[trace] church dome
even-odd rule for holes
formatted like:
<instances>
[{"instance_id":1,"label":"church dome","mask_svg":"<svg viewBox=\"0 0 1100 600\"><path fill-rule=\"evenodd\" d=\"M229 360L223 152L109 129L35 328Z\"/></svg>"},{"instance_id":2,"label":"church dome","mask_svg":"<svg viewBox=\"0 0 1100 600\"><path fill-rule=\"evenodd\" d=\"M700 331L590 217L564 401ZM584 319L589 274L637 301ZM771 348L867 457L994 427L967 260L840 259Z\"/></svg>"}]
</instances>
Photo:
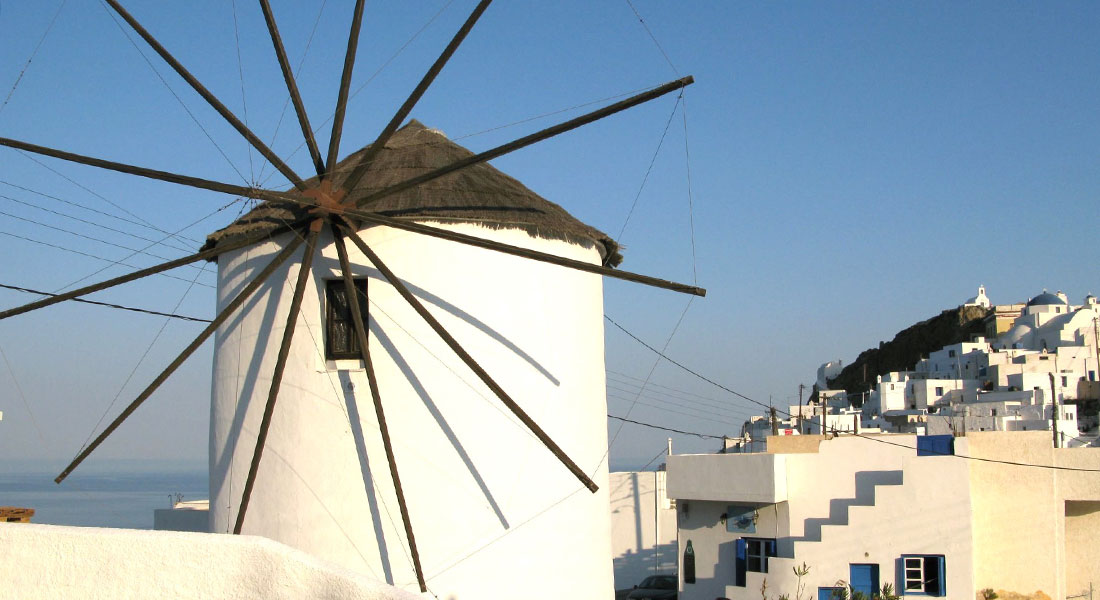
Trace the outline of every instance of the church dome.
<instances>
[{"instance_id":1,"label":"church dome","mask_svg":"<svg viewBox=\"0 0 1100 600\"><path fill-rule=\"evenodd\" d=\"M1036 296L1030 300L1027 304L1028 307L1035 306L1066 305L1066 302L1054 294L1044 291L1043 293Z\"/></svg>"}]
</instances>

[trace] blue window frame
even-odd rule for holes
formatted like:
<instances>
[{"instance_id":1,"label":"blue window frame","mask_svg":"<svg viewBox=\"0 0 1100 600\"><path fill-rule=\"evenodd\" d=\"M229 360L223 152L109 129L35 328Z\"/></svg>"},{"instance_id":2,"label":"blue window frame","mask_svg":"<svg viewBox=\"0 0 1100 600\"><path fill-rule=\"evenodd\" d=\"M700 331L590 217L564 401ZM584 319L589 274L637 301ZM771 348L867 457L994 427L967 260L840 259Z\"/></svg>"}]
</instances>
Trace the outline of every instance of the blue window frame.
<instances>
[{"instance_id":1,"label":"blue window frame","mask_svg":"<svg viewBox=\"0 0 1100 600\"><path fill-rule=\"evenodd\" d=\"M847 591L843 588L839 587L819 587L818 589L817 600L836 600L842 598L842 595Z\"/></svg>"},{"instance_id":2,"label":"blue window frame","mask_svg":"<svg viewBox=\"0 0 1100 600\"><path fill-rule=\"evenodd\" d=\"M746 573L750 571L764 573L768 573L768 558L776 556L776 540L767 538L741 538L736 540L735 553L735 586L746 587Z\"/></svg>"},{"instance_id":3,"label":"blue window frame","mask_svg":"<svg viewBox=\"0 0 1100 600\"><path fill-rule=\"evenodd\" d=\"M853 591L861 592L870 598L877 594L879 590L879 564L850 564L849 582Z\"/></svg>"},{"instance_id":4,"label":"blue window frame","mask_svg":"<svg viewBox=\"0 0 1100 600\"><path fill-rule=\"evenodd\" d=\"M942 597L946 595L946 584L945 557L941 555L903 555L898 561L897 588L902 595L918 595Z\"/></svg>"}]
</instances>

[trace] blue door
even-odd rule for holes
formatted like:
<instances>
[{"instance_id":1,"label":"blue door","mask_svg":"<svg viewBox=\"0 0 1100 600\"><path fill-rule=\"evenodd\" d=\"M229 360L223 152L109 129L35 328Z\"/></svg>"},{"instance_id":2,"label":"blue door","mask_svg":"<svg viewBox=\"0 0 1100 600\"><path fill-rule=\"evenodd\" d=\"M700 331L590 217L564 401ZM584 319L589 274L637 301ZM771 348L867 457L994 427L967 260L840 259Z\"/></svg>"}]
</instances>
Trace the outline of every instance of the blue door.
<instances>
[{"instance_id":1,"label":"blue door","mask_svg":"<svg viewBox=\"0 0 1100 600\"><path fill-rule=\"evenodd\" d=\"M866 598L870 599L879 590L879 568L877 564L851 564L849 581L851 587L854 592L860 592L864 594Z\"/></svg>"}]
</instances>

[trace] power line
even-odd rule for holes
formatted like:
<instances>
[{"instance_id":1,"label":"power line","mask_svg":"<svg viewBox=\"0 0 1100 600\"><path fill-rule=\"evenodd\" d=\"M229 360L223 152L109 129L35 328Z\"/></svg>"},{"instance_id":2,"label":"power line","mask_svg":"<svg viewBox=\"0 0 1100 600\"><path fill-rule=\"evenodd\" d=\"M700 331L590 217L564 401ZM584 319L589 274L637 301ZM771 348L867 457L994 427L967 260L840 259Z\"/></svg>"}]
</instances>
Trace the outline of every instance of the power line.
<instances>
[{"instance_id":1,"label":"power line","mask_svg":"<svg viewBox=\"0 0 1100 600\"><path fill-rule=\"evenodd\" d=\"M716 439L727 439L726 437L681 430L655 425L625 418L610 414L606 414L608 418L614 419L625 423L629 423L650 428L703 438Z\"/></svg>"},{"instance_id":2,"label":"power line","mask_svg":"<svg viewBox=\"0 0 1100 600\"><path fill-rule=\"evenodd\" d=\"M152 62L111 10L109 10L106 4L101 1L101 6L111 19L152 71L205 136L229 165L245 183L251 183L236 166L207 130L199 121L174 90L155 67Z\"/></svg>"},{"instance_id":3,"label":"power line","mask_svg":"<svg viewBox=\"0 0 1100 600\"><path fill-rule=\"evenodd\" d=\"M4 211L0 211L0 215L6 216L12 218L53 230L118 248L131 252L143 254L164 261L168 261L172 259L148 252L132 248L119 244L63 228L47 224L42 222L12 214ZM200 267L195 265L186 265L190 268L195 269L200 269Z\"/></svg>"},{"instance_id":4,"label":"power line","mask_svg":"<svg viewBox=\"0 0 1100 600\"><path fill-rule=\"evenodd\" d=\"M671 358L639 338L605 315L606 320L662 359L680 368L690 374L725 391L769 410L773 407L744 395L706 377ZM989 463L1056 470L1080 472L1096 472L1100 473L1100 469L1094 469L1053 465L1046 465L980 457L942 453L946 456L952 456L963 459ZM875 442L908 449L917 450L914 447L880 438L858 433L849 433L853 436ZM631 421L618 417L607 416L620 420L658 429L674 430L645 423ZM679 433L706 437L705 434L675 430ZM775 411L788 417L794 417L791 413L776 408ZM831 431L835 434L843 433L834 427Z\"/></svg>"},{"instance_id":5,"label":"power line","mask_svg":"<svg viewBox=\"0 0 1100 600\"><path fill-rule=\"evenodd\" d=\"M164 240L158 241L135 234L78 217L73 215L39 206L33 203L17 199L6 195L0 194L1 198L41 211L89 225L108 231L143 241L158 244L162 244L172 249L181 251L190 252L190 249L165 243Z\"/></svg>"},{"instance_id":6,"label":"power line","mask_svg":"<svg viewBox=\"0 0 1100 600\"><path fill-rule=\"evenodd\" d=\"M625 0L635 15L642 26L675 74L679 76L679 71L673 63L670 58L663 48L631 1L629 0Z\"/></svg>"},{"instance_id":7,"label":"power line","mask_svg":"<svg viewBox=\"0 0 1100 600\"><path fill-rule=\"evenodd\" d=\"M659 388L677 394L667 393L663 394L669 397L684 401L697 403L701 405L719 409L727 410L740 409L739 412L744 415L748 409L741 409L737 405L733 405L713 397L698 394L684 390L650 382L647 387L654 388ZM641 382L641 379L609 369L604 369L608 374L611 381L624 385L629 385L637 387L637 383L632 382ZM615 377L621 377L631 381L620 381L615 379ZM681 396L687 396L701 399L699 400L694 400ZM708 400L711 402L704 402L701 400Z\"/></svg>"},{"instance_id":8,"label":"power line","mask_svg":"<svg viewBox=\"0 0 1100 600\"><path fill-rule=\"evenodd\" d=\"M67 0L62 0L41 37L18 75L4 101L0 106L0 113L7 106L30 65L36 55L39 51L46 38L54 26Z\"/></svg>"},{"instance_id":9,"label":"power line","mask_svg":"<svg viewBox=\"0 0 1100 600\"><path fill-rule=\"evenodd\" d=\"M658 143L630 208L618 235L615 239L621 243L625 230L642 194L668 132L677 110L684 95L683 89L681 89L661 135Z\"/></svg>"},{"instance_id":10,"label":"power line","mask_svg":"<svg viewBox=\"0 0 1100 600\"><path fill-rule=\"evenodd\" d=\"M4 185L59 202L73 206L116 220L133 225L153 230L159 233L169 233L145 222L129 219L90 207L75 201L65 199L6 181L0 179L0 184ZM201 245L201 240L179 236L175 236ZM181 249L180 247L172 246L177 249Z\"/></svg>"},{"instance_id":11,"label":"power line","mask_svg":"<svg viewBox=\"0 0 1100 600\"><path fill-rule=\"evenodd\" d=\"M619 396L609 395L609 397L639 405L657 409L672 413L695 418L704 418L710 421L732 426L739 426L739 424L734 422L726 421L710 415L691 414L651 404L637 400L633 400Z\"/></svg>"},{"instance_id":12,"label":"power line","mask_svg":"<svg viewBox=\"0 0 1100 600\"><path fill-rule=\"evenodd\" d=\"M36 158L33 154L22 150L14 150L19 154L80 189L99 199L123 213L139 221L149 228L182 240L189 240L196 243L202 243L202 241L173 234L154 225L150 222L99 193L84 185ZM95 210L88 207L88 210Z\"/></svg>"},{"instance_id":13,"label":"power line","mask_svg":"<svg viewBox=\"0 0 1100 600\"><path fill-rule=\"evenodd\" d=\"M0 235L5 235L14 238L71 253L102 261L111 263L109 266L119 265L135 269L140 268L123 262L109 259L99 256L50 243L35 239L4 231L0 231ZM158 275L190 283L191 281L168 273L158 273ZM210 288L215 287L208 284L199 283L198 285Z\"/></svg>"},{"instance_id":14,"label":"power line","mask_svg":"<svg viewBox=\"0 0 1100 600\"><path fill-rule=\"evenodd\" d=\"M193 317L172 313L168 313L145 309L125 306L121 305L78 298L71 298L72 301L101 306L123 310L159 316L169 317L188 321L209 323L213 321L208 319ZM28 293L52 297L59 295L53 293L22 287L4 284L0 283L0 288L3 288Z\"/></svg>"}]
</instances>

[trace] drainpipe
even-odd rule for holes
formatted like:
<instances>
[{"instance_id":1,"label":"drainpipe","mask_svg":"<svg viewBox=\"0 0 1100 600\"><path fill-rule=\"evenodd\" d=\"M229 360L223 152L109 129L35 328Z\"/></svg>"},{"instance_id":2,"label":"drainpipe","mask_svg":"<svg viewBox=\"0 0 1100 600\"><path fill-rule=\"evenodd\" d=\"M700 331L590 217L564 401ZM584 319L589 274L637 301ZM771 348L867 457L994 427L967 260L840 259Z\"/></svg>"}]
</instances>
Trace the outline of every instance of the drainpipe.
<instances>
[{"instance_id":1,"label":"drainpipe","mask_svg":"<svg viewBox=\"0 0 1100 600\"><path fill-rule=\"evenodd\" d=\"M1058 421L1058 404L1055 389L1055 374L1053 372L1048 373L1050 381L1052 397L1052 422L1053 448L1060 448Z\"/></svg>"}]
</instances>

